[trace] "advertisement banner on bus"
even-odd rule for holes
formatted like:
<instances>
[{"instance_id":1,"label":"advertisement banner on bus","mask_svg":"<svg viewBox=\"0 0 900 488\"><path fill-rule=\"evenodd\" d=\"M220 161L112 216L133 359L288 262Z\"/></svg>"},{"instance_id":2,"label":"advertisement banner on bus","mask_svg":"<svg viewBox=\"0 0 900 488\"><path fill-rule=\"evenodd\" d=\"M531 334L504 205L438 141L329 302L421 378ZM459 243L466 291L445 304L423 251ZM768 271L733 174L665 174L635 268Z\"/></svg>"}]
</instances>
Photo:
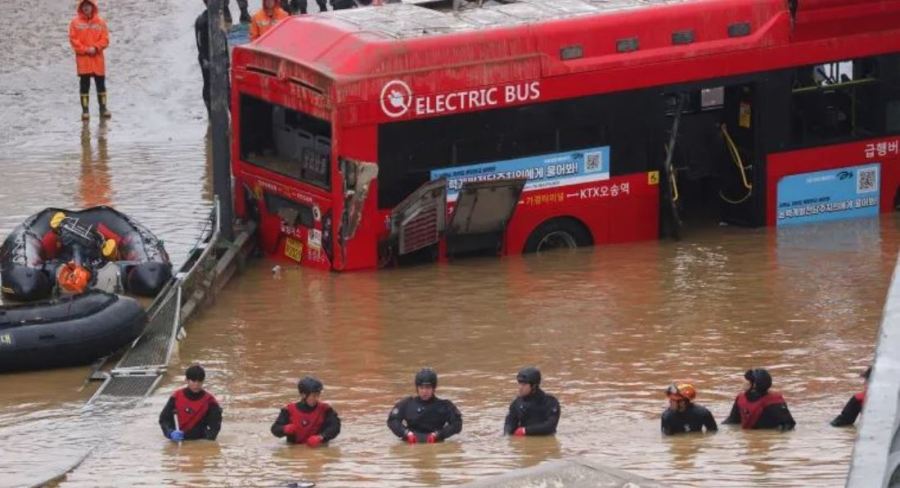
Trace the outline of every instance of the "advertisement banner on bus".
<instances>
[{"instance_id":1,"label":"advertisement banner on bus","mask_svg":"<svg viewBox=\"0 0 900 488\"><path fill-rule=\"evenodd\" d=\"M448 201L455 201L462 186L466 182L487 181L509 179L527 179L524 191L606 180L610 178L609 145L564 152L500 161L433 170L430 174L432 180L443 178L448 180Z\"/></svg>"},{"instance_id":2,"label":"advertisement banner on bus","mask_svg":"<svg viewBox=\"0 0 900 488\"><path fill-rule=\"evenodd\" d=\"M779 181L777 187L777 211L776 218L777 226L783 226L878 215L879 211L879 199L880 164L876 163L786 176Z\"/></svg>"}]
</instances>

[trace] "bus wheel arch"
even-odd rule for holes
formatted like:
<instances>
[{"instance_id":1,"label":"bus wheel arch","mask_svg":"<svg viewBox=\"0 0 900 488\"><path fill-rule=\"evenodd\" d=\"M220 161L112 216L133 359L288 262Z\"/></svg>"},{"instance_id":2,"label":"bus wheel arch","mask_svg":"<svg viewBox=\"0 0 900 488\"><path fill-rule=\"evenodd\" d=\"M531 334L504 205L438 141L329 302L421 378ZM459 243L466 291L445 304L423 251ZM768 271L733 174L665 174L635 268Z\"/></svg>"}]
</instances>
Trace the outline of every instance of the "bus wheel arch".
<instances>
[{"instance_id":1,"label":"bus wheel arch","mask_svg":"<svg viewBox=\"0 0 900 488\"><path fill-rule=\"evenodd\" d=\"M536 226L529 235L523 248L523 253L531 253L563 248L571 249L593 245L593 237L587 226L579 219L569 216L562 216L548 219Z\"/></svg>"}]
</instances>

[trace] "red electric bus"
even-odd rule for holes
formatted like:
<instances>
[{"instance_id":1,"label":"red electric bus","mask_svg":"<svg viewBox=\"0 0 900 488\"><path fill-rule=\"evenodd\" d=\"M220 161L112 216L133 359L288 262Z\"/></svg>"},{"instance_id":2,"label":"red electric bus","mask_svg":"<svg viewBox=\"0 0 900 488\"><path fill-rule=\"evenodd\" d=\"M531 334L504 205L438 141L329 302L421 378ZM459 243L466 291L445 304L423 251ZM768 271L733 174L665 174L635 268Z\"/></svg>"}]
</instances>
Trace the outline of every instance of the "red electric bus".
<instances>
[{"instance_id":1,"label":"red electric bus","mask_svg":"<svg viewBox=\"0 0 900 488\"><path fill-rule=\"evenodd\" d=\"M900 168L900 0L518 0L478 7L469 2L460 10L400 3L287 19L251 44L234 49L232 66L233 164L236 214L259 221L261 247L266 253L322 269L349 270L476 253L507 254L677 235L685 222L725 222L750 226L787 226L809 222L876 215L896 207Z\"/></svg>"}]
</instances>

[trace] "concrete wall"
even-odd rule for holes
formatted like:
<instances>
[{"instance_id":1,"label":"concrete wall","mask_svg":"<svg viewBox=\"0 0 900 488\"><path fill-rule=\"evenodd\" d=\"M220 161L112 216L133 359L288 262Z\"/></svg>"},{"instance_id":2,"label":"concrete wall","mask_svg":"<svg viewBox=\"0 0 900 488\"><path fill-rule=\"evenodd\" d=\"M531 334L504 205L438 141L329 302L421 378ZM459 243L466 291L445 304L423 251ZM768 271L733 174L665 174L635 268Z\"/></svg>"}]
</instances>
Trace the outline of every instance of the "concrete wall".
<instances>
[{"instance_id":1,"label":"concrete wall","mask_svg":"<svg viewBox=\"0 0 900 488\"><path fill-rule=\"evenodd\" d=\"M872 374L869 381L864 408L846 486L850 488L900 487L900 432L898 428L900 424L900 347L900 271L900 261L897 263L885 305Z\"/></svg>"}]
</instances>

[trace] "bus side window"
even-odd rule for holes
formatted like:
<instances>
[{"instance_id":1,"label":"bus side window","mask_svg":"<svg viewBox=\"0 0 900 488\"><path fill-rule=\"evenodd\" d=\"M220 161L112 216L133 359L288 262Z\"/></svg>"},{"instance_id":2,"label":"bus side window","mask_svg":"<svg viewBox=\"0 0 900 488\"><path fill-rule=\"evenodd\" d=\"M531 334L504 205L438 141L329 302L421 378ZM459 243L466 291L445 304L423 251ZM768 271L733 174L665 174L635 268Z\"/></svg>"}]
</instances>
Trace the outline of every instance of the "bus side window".
<instances>
[{"instance_id":1,"label":"bus side window","mask_svg":"<svg viewBox=\"0 0 900 488\"><path fill-rule=\"evenodd\" d=\"M900 59L900 55L887 55L878 57L843 61L801 67L795 70L791 106L792 128L792 142L797 145L823 144L875 137L900 130Z\"/></svg>"},{"instance_id":2,"label":"bus side window","mask_svg":"<svg viewBox=\"0 0 900 488\"><path fill-rule=\"evenodd\" d=\"M887 113L886 116L886 128L887 132L900 132L900 99L889 100L886 106Z\"/></svg>"},{"instance_id":3,"label":"bus side window","mask_svg":"<svg viewBox=\"0 0 900 488\"><path fill-rule=\"evenodd\" d=\"M879 63L879 71L882 82L882 88L884 93L883 97L885 109L885 133L895 133L900 132L900 55L894 55L888 55L877 58Z\"/></svg>"}]
</instances>

